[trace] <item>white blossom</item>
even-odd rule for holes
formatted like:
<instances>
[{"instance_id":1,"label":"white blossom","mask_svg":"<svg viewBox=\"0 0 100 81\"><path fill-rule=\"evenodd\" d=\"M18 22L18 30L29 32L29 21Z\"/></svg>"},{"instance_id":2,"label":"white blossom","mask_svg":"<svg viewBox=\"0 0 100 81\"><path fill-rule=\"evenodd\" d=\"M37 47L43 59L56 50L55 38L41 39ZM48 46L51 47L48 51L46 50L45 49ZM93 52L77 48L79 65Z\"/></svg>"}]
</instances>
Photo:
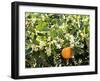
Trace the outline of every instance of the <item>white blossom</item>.
<instances>
[{"instance_id":1,"label":"white blossom","mask_svg":"<svg viewBox=\"0 0 100 81\"><path fill-rule=\"evenodd\" d=\"M61 45L60 44L56 44L57 48L60 49L61 47Z\"/></svg>"},{"instance_id":2,"label":"white blossom","mask_svg":"<svg viewBox=\"0 0 100 81\"><path fill-rule=\"evenodd\" d=\"M61 44L64 43L64 40L60 38L59 37L59 41Z\"/></svg>"},{"instance_id":3,"label":"white blossom","mask_svg":"<svg viewBox=\"0 0 100 81\"><path fill-rule=\"evenodd\" d=\"M72 35L70 35L70 46L73 47L74 47L74 42L75 44L74 37L73 35Z\"/></svg>"},{"instance_id":4,"label":"white blossom","mask_svg":"<svg viewBox=\"0 0 100 81\"><path fill-rule=\"evenodd\" d=\"M32 21L33 25L36 21L36 18L33 18Z\"/></svg>"},{"instance_id":5,"label":"white blossom","mask_svg":"<svg viewBox=\"0 0 100 81\"><path fill-rule=\"evenodd\" d=\"M37 52L39 49L38 50L38 45L33 44L32 46L32 50Z\"/></svg>"},{"instance_id":6,"label":"white blossom","mask_svg":"<svg viewBox=\"0 0 100 81\"><path fill-rule=\"evenodd\" d=\"M45 51L49 57L51 54L51 47L46 47L45 49L47 50Z\"/></svg>"},{"instance_id":7,"label":"white blossom","mask_svg":"<svg viewBox=\"0 0 100 81\"><path fill-rule=\"evenodd\" d=\"M40 42L39 48L42 49L43 49L43 47L47 44L45 42L41 41Z\"/></svg>"}]
</instances>

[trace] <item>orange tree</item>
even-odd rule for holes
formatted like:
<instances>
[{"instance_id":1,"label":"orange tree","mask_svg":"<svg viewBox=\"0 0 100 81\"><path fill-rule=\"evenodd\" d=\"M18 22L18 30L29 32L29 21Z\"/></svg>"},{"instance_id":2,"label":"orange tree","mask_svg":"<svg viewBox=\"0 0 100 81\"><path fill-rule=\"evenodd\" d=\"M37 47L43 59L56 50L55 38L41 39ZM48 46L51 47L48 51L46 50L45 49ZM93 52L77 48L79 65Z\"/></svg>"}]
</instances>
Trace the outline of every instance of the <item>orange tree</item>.
<instances>
[{"instance_id":1,"label":"orange tree","mask_svg":"<svg viewBox=\"0 0 100 81\"><path fill-rule=\"evenodd\" d=\"M89 15L70 14L60 14L46 13L42 13L26 12L25 15L25 64L26 68L39 67L54 67L67 66L71 66L88 65L89 63L89 27ZM70 58L65 59L63 55L62 54L62 50L67 47L71 49L69 53L72 53L70 57ZM68 51L65 53L68 54Z\"/></svg>"}]
</instances>

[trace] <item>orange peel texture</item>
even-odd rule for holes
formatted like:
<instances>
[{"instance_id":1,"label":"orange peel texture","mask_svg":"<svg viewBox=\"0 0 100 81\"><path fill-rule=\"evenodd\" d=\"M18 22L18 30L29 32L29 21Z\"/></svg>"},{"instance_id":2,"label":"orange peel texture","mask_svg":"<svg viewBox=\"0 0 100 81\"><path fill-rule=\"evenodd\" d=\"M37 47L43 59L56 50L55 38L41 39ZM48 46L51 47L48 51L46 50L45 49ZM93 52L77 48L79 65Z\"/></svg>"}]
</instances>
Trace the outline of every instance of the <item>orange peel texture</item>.
<instances>
[{"instance_id":1,"label":"orange peel texture","mask_svg":"<svg viewBox=\"0 0 100 81\"><path fill-rule=\"evenodd\" d=\"M72 58L72 54L73 54L72 48L68 47L67 48L63 48L61 54L61 56L64 58L62 59L67 59Z\"/></svg>"}]
</instances>

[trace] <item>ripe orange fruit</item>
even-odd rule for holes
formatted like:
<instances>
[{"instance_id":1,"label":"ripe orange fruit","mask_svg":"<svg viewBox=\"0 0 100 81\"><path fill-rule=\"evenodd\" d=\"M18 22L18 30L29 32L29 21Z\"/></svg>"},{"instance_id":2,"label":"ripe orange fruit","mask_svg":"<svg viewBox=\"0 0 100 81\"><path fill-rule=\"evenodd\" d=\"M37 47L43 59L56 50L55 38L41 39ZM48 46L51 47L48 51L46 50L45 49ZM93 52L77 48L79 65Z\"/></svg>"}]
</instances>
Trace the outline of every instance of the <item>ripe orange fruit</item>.
<instances>
[{"instance_id":1,"label":"ripe orange fruit","mask_svg":"<svg viewBox=\"0 0 100 81\"><path fill-rule=\"evenodd\" d=\"M61 54L61 55L64 59L68 59L72 57L72 52L73 54L72 49L73 48L68 47L67 48L63 48Z\"/></svg>"}]
</instances>

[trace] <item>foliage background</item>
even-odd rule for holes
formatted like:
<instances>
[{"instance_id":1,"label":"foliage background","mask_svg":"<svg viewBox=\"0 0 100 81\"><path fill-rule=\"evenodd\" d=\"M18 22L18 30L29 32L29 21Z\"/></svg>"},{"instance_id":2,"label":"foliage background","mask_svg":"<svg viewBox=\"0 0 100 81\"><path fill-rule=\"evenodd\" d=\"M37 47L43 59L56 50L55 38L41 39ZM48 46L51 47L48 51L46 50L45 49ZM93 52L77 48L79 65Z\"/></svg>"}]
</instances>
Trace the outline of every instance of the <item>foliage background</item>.
<instances>
[{"instance_id":1,"label":"foliage background","mask_svg":"<svg viewBox=\"0 0 100 81\"><path fill-rule=\"evenodd\" d=\"M89 31L89 15L70 14L58 14L46 13L42 13L26 12L25 15L25 64L26 68L41 67L56 67L67 66L71 66L88 65L89 63ZM61 50L66 47L70 47L73 49L73 53L74 53L72 58L67 60L63 60L61 56Z\"/></svg>"}]
</instances>

